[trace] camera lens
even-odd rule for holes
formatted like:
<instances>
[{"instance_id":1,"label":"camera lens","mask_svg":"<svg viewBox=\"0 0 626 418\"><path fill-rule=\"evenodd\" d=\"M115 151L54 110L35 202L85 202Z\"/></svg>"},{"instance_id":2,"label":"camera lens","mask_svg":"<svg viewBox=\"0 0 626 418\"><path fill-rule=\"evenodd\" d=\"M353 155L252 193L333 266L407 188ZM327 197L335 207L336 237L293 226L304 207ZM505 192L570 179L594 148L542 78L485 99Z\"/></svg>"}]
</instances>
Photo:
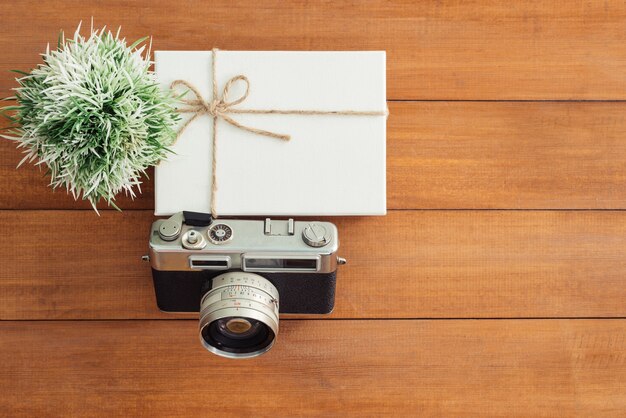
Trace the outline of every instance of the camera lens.
<instances>
[{"instance_id":1,"label":"camera lens","mask_svg":"<svg viewBox=\"0 0 626 418\"><path fill-rule=\"evenodd\" d=\"M278 330L278 293L275 287L267 280L256 274L244 272L227 272L212 279L211 288L203 297L201 301L200 322L200 338L203 345L206 349L218 355L231 358L248 358L260 355L269 350L274 343Z\"/></svg>"}]
</instances>

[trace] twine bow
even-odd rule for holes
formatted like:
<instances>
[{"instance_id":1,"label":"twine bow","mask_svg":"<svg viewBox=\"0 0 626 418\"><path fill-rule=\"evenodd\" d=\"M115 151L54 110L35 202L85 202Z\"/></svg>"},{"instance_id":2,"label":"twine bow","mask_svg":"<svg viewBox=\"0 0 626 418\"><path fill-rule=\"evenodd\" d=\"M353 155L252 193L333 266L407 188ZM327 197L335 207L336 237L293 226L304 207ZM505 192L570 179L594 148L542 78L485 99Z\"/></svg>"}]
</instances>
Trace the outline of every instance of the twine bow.
<instances>
[{"instance_id":1,"label":"twine bow","mask_svg":"<svg viewBox=\"0 0 626 418\"><path fill-rule=\"evenodd\" d=\"M197 118L203 115L207 115L213 117L212 152L212 188L210 206L212 217L217 218L215 206L217 190L217 125L218 119L222 119L233 126L251 133L287 141L291 139L290 135L282 134L243 125L232 118L228 114L271 114L294 115L331 115L354 116L388 116L388 110L380 111L364 111L342 110L335 111L303 110L249 109L238 109L233 107L243 102L249 96L250 83L247 77L243 75L237 75L228 80L224 87L221 96L216 95L218 91L217 84L216 67L217 49L212 49L212 79L213 93L211 101L206 101L196 87L185 80L176 80L169 86L173 91L178 87L183 86L190 90L196 98L180 100L185 106L176 109L180 113L190 113L194 115L183 123L178 132L174 145L185 129ZM235 100L229 101L230 90L233 84L241 81L245 83L246 87L244 95Z\"/></svg>"}]
</instances>

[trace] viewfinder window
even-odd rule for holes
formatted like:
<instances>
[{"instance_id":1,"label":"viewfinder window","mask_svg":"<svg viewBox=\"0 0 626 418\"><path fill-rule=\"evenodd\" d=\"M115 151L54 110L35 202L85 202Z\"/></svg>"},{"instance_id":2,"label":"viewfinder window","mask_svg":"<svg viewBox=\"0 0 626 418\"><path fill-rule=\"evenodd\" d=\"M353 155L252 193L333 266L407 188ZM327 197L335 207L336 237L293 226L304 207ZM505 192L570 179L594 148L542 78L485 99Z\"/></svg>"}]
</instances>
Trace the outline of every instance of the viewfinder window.
<instances>
[{"instance_id":1,"label":"viewfinder window","mask_svg":"<svg viewBox=\"0 0 626 418\"><path fill-rule=\"evenodd\" d=\"M272 270L304 270L317 271L317 259L278 258L245 258L245 266L247 270L263 269Z\"/></svg>"}]
</instances>

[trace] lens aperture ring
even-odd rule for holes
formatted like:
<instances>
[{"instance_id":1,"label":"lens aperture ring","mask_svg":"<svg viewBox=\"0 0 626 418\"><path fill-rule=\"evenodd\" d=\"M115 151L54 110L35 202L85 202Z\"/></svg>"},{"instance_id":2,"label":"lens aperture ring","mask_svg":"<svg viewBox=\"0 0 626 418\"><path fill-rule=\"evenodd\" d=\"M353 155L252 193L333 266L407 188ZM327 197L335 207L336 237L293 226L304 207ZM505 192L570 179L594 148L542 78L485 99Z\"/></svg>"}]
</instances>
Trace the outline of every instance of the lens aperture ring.
<instances>
[{"instance_id":1,"label":"lens aperture ring","mask_svg":"<svg viewBox=\"0 0 626 418\"><path fill-rule=\"evenodd\" d=\"M244 272L229 272L219 275L212 279L212 283L211 290L204 297L206 298L208 294L215 290L226 287L237 286L248 286L251 288L267 293L275 299L278 300L279 296L278 292L274 285L263 277L257 274Z\"/></svg>"}]
</instances>

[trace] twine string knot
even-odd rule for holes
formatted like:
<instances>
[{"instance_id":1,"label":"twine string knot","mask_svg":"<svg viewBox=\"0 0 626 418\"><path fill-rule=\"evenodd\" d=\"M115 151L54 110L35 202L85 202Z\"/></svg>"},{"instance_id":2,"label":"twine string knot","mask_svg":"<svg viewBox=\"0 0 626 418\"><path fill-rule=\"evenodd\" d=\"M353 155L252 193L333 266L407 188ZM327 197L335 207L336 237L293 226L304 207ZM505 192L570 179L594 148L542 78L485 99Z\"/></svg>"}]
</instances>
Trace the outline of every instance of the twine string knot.
<instances>
[{"instance_id":1,"label":"twine string knot","mask_svg":"<svg viewBox=\"0 0 626 418\"><path fill-rule=\"evenodd\" d=\"M221 95L217 98L210 101L205 101L202 96L196 88L185 80L176 80L171 84L171 88L175 89L180 86L184 86L188 89L195 95L196 99L181 99L181 102L189 107L178 108L178 112L183 113L194 113L207 114L214 117L222 117L229 111L231 107L241 103L248 97L250 84L248 79L243 75L239 75L230 79L226 84ZM238 81L243 81L246 85L246 89L243 95L237 99L232 101L228 101L231 86Z\"/></svg>"}]
</instances>

